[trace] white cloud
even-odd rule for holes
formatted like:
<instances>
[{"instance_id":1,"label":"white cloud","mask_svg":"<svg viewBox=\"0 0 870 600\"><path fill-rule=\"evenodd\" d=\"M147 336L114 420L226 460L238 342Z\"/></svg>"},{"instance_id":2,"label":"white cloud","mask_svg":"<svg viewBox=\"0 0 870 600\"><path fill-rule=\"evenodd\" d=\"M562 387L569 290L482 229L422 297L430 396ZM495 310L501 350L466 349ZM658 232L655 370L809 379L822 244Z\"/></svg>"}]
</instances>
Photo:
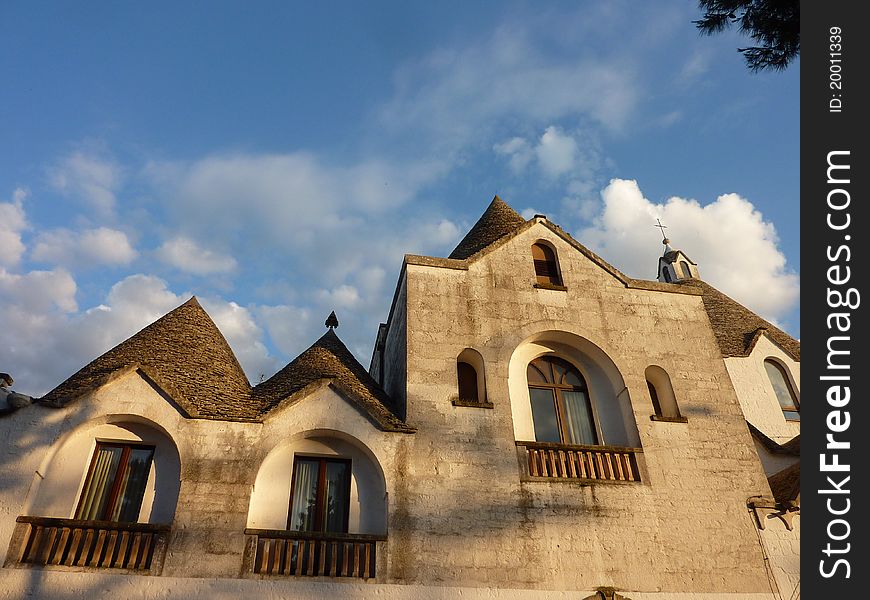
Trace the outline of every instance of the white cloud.
<instances>
[{"instance_id":1,"label":"white cloud","mask_svg":"<svg viewBox=\"0 0 870 600\"><path fill-rule=\"evenodd\" d=\"M24 275L8 274L0 268L0 321L3 325L3 342L0 346L0 365L15 378L17 391L41 396L90 361L178 306L190 297L189 293L176 294L168 288L166 282L154 276L139 274L126 277L112 286L103 303L79 313L75 300L76 283L66 271L34 271ZM263 342L263 331L247 308L219 298L200 298L201 302L227 340L249 378L255 381L259 374L272 375L280 362L270 355Z\"/></svg>"},{"instance_id":2,"label":"white cloud","mask_svg":"<svg viewBox=\"0 0 870 600\"><path fill-rule=\"evenodd\" d=\"M99 265L128 265L136 258L137 253L124 232L104 227L75 232L67 229L57 229L40 234L37 238L31 254L33 260L72 267L77 266L85 267Z\"/></svg>"},{"instance_id":3,"label":"white cloud","mask_svg":"<svg viewBox=\"0 0 870 600\"><path fill-rule=\"evenodd\" d=\"M572 136L564 134L558 127L550 126L544 132L535 150L540 167L548 176L555 177L567 173L574 168L577 156L577 144Z\"/></svg>"},{"instance_id":4,"label":"white cloud","mask_svg":"<svg viewBox=\"0 0 870 600\"><path fill-rule=\"evenodd\" d=\"M635 180L614 179L601 193L603 205L592 226L582 231L577 237L630 276L655 280L657 260L662 251L660 231L654 227L657 217L668 227L667 232L673 247L681 249L698 264L701 278L767 318L777 319L791 309L798 298L800 278L787 268L785 257L778 247L778 239L775 229L749 201L736 194L723 194L710 204L702 205L695 200L672 197L663 204L656 204L644 197Z\"/></svg>"},{"instance_id":5,"label":"white cloud","mask_svg":"<svg viewBox=\"0 0 870 600\"><path fill-rule=\"evenodd\" d=\"M73 312L77 310L77 306L75 298L76 284L73 278L67 271L60 269L49 271L32 271L23 275L9 273L0 267L0 298L7 307L14 307L28 313L32 311L34 318L38 319L40 313L58 310L65 312ZM13 322L1 320L8 326Z\"/></svg>"},{"instance_id":6,"label":"white cloud","mask_svg":"<svg viewBox=\"0 0 870 600\"><path fill-rule=\"evenodd\" d=\"M241 306L234 302L216 298L201 298L201 303L226 339L247 375L253 384L257 383L261 374L267 377L274 373L280 366L277 360L270 355L263 341L263 330L256 322L252 313L246 308Z\"/></svg>"},{"instance_id":7,"label":"white cloud","mask_svg":"<svg viewBox=\"0 0 870 600\"><path fill-rule=\"evenodd\" d=\"M224 255L202 247L192 240L184 237L178 237L167 241L155 252L159 259L168 264L182 271L198 275L206 275L232 272L238 265L233 257Z\"/></svg>"},{"instance_id":8,"label":"white cloud","mask_svg":"<svg viewBox=\"0 0 870 600\"><path fill-rule=\"evenodd\" d=\"M520 137L514 137L503 143L494 145L493 148L497 154L509 157L509 165L512 171L516 174L522 173L535 156L534 150L526 140Z\"/></svg>"},{"instance_id":9,"label":"white cloud","mask_svg":"<svg viewBox=\"0 0 870 600\"><path fill-rule=\"evenodd\" d=\"M333 307L333 309L352 309L357 307L360 303L361 299L358 291L356 287L351 285L343 284L331 290L321 290L318 294L318 298L322 304Z\"/></svg>"},{"instance_id":10,"label":"white cloud","mask_svg":"<svg viewBox=\"0 0 870 600\"><path fill-rule=\"evenodd\" d=\"M51 184L65 195L81 200L92 207L100 214L104 216L113 214L116 202L116 194L122 182L122 170L113 160L82 151L76 151L63 159L49 172Z\"/></svg>"},{"instance_id":11,"label":"white cloud","mask_svg":"<svg viewBox=\"0 0 870 600\"><path fill-rule=\"evenodd\" d=\"M28 196L28 192L22 188L16 188L13 193L12 201L7 203L0 203L0 265L11 266L17 265L26 249L21 237L21 232L27 228L27 223L23 203L24 199Z\"/></svg>"},{"instance_id":12,"label":"white cloud","mask_svg":"<svg viewBox=\"0 0 870 600\"><path fill-rule=\"evenodd\" d=\"M636 66L619 47L611 45L607 51L591 53L576 47L564 48L560 51L544 52L544 47L552 50L553 26L559 27L558 22L536 22L501 26L493 35L464 47L438 50L421 59L407 63L396 75L396 94L381 111L381 123L391 131L413 130L429 136L429 143L456 149L487 135L496 123L515 118L534 123L582 117L612 130L622 130L636 110L639 97L639 85ZM577 33L560 41L565 44L577 37Z\"/></svg>"},{"instance_id":13,"label":"white cloud","mask_svg":"<svg viewBox=\"0 0 870 600\"><path fill-rule=\"evenodd\" d=\"M257 318L265 327L271 341L286 357L294 357L315 341L318 330L322 333L323 329L317 325L316 321L312 316L311 309L285 305L276 306L259 306L254 309ZM328 313L321 316L324 322Z\"/></svg>"}]
</instances>

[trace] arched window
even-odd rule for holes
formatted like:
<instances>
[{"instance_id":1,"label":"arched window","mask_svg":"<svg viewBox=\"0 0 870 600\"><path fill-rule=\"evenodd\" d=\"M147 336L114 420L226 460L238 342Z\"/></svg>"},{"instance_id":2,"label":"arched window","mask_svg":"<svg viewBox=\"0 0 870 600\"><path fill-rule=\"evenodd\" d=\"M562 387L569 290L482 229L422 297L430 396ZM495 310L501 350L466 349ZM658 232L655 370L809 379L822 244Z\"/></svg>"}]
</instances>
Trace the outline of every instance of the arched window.
<instances>
[{"instance_id":1,"label":"arched window","mask_svg":"<svg viewBox=\"0 0 870 600\"><path fill-rule=\"evenodd\" d=\"M562 286L562 284L555 252L551 247L543 243L539 242L532 245L532 254L536 276L536 280L538 284Z\"/></svg>"},{"instance_id":2,"label":"arched window","mask_svg":"<svg viewBox=\"0 0 870 600\"><path fill-rule=\"evenodd\" d=\"M672 279L667 266L662 267L662 276L665 282L671 283Z\"/></svg>"},{"instance_id":3,"label":"arched window","mask_svg":"<svg viewBox=\"0 0 870 600\"><path fill-rule=\"evenodd\" d=\"M685 422L686 420L681 414L679 408L670 379L666 371L660 367L651 364L645 371L645 376L651 400L654 410L653 420L664 420Z\"/></svg>"},{"instance_id":4,"label":"arched window","mask_svg":"<svg viewBox=\"0 0 870 600\"><path fill-rule=\"evenodd\" d=\"M800 421L799 402L795 393L789 381L788 375L780 364L774 360L766 359L764 365L769 379L786 420Z\"/></svg>"},{"instance_id":5,"label":"arched window","mask_svg":"<svg viewBox=\"0 0 870 600\"><path fill-rule=\"evenodd\" d=\"M692 277L691 269L687 261L683 260L679 262L684 278L688 278Z\"/></svg>"},{"instance_id":6,"label":"arched window","mask_svg":"<svg viewBox=\"0 0 870 600\"><path fill-rule=\"evenodd\" d=\"M459 361L457 364L458 380L459 400L466 402L479 402L478 387L478 375L476 369L468 363Z\"/></svg>"},{"instance_id":7,"label":"arched window","mask_svg":"<svg viewBox=\"0 0 870 600\"><path fill-rule=\"evenodd\" d=\"M578 370L565 360L551 355L546 355L529 362L527 369L527 376L536 441L572 444L598 444L598 439L586 382Z\"/></svg>"},{"instance_id":8,"label":"arched window","mask_svg":"<svg viewBox=\"0 0 870 600\"><path fill-rule=\"evenodd\" d=\"M454 398L453 404L459 406L492 408L487 401L484 373L484 361L479 352L471 348L466 348L457 356L458 397Z\"/></svg>"}]
</instances>

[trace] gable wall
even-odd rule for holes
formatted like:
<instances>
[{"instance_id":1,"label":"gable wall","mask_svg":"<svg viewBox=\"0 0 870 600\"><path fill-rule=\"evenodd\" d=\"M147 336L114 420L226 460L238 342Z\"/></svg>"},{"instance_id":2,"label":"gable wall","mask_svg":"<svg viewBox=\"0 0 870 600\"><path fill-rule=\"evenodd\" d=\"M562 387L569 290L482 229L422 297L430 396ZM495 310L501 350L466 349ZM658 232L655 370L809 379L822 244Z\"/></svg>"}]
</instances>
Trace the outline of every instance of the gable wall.
<instances>
[{"instance_id":1,"label":"gable wall","mask_svg":"<svg viewBox=\"0 0 870 600\"><path fill-rule=\"evenodd\" d=\"M730 357L725 359L725 364L747 420L771 439L779 443L785 443L800 433L800 422L786 420L776 397L764 366L764 359L774 358L785 368L790 376L794 391L800 400L800 362L795 361L767 337L762 335L758 340L748 357Z\"/></svg>"},{"instance_id":2,"label":"gable wall","mask_svg":"<svg viewBox=\"0 0 870 600\"><path fill-rule=\"evenodd\" d=\"M701 301L698 296L629 289L543 226L535 226L472 263L467 271L408 265L408 421L419 430L410 440L407 472L394 474L410 521L392 524L391 536L401 535L418 564L414 570L393 564L393 574L414 581L472 582L476 585L500 584L557 589L586 589L605 584L628 590L760 591L769 590L755 532L746 510L746 499L768 488ZM520 482L507 370L513 350L527 337L546 330L564 330L594 342L615 362L627 386L645 457L645 483L628 485ZM495 409L454 407L449 400L456 394L456 356L467 346L480 352L486 364L487 397ZM653 363L668 371L686 424L654 422L643 373ZM556 246L567 291L535 289L530 247L540 237Z\"/></svg>"}]
</instances>

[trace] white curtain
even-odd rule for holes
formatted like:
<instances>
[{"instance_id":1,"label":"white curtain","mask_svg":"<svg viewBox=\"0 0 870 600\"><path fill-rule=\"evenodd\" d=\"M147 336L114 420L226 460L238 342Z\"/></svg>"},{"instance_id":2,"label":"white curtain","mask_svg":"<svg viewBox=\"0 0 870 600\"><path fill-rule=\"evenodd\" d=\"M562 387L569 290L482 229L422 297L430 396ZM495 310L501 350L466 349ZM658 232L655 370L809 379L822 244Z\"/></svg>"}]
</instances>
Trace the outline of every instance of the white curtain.
<instances>
[{"instance_id":1,"label":"white curtain","mask_svg":"<svg viewBox=\"0 0 870 600\"><path fill-rule=\"evenodd\" d=\"M317 481L319 461L299 460L296 464L293 498L291 502L290 515L288 519L288 529L299 531L311 531L315 529L316 495Z\"/></svg>"},{"instance_id":2,"label":"white curtain","mask_svg":"<svg viewBox=\"0 0 870 600\"><path fill-rule=\"evenodd\" d=\"M561 394L564 401L567 424L567 428L572 438L568 443L579 444L597 444L593 419L586 394L580 391L568 391L562 390Z\"/></svg>"},{"instance_id":3,"label":"white curtain","mask_svg":"<svg viewBox=\"0 0 870 600\"><path fill-rule=\"evenodd\" d=\"M110 493L122 452L122 448L112 447L98 447L90 475L85 484L75 518L85 520L100 520Z\"/></svg>"}]
</instances>

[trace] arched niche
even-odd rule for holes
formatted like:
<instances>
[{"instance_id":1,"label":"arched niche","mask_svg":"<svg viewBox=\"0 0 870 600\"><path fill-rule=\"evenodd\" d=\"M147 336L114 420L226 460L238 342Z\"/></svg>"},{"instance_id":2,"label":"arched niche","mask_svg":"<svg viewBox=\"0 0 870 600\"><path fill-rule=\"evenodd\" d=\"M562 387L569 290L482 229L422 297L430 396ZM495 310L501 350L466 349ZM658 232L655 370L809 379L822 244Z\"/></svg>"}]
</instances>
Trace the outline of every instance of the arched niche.
<instances>
[{"instance_id":1,"label":"arched niche","mask_svg":"<svg viewBox=\"0 0 870 600\"><path fill-rule=\"evenodd\" d=\"M485 379L485 368L483 358L479 352L471 348L466 348L458 355L457 360L458 398L460 402L474 402L483 404L487 402ZM469 389L474 392L470 394Z\"/></svg>"},{"instance_id":2,"label":"arched niche","mask_svg":"<svg viewBox=\"0 0 870 600\"><path fill-rule=\"evenodd\" d=\"M331 457L349 459L351 463L348 533L383 535L387 532L387 508L386 485L383 471L377 459L368 447L351 435L333 430L312 430L297 434L279 444L264 459L258 471L251 497L247 522L247 528L282 530L287 529L294 462L295 457Z\"/></svg>"},{"instance_id":3,"label":"arched niche","mask_svg":"<svg viewBox=\"0 0 870 600\"><path fill-rule=\"evenodd\" d=\"M168 433L159 425L138 415L109 415L83 424L61 438L44 462L35 480L36 484L24 511L26 515L61 518L74 518L95 450L98 442L138 444L153 446L154 451L137 522L156 524L170 524L174 518L180 487L180 456L176 445Z\"/></svg>"},{"instance_id":4,"label":"arched niche","mask_svg":"<svg viewBox=\"0 0 870 600\"><path fill-rule=\"evenodd\" d=\"M662 368L656 365L649 365L645 371L645 377L647 382L651 400L656 416L668 419L680 419L682 418L670 378L666 371Z\"/></svg>"},{"instance_id":5,"label":"arched niche","mask_svg":"<svg viewBox=\"0 0 870 600\"><path fill-rule=\"evenodd\" d=\"M543 285L549 285L562 286L563 282L557 252L555 246L547 240L538 240L531 246L531 250L537 283Z\"/></svg>"},{"instance_id":6,"label":"arched niche","mask_svg":"<svg viewBox=\"0 0 870 600\"><path fill-rule=\"evenodd\" d=\"M640 447L640 440L631 405L629 394L621 374L609 356L600 348L589 340L572 333L561 331L544 331L530 336L520 343L513 352L509 364L509 389L515 437L519 441L535 441L535 436L527 377L527 365L534 359L547 354L553 354L569 362L579 370L588 386L599 442L605 445L633 447Z\"/></svg>"}]
</instances>

